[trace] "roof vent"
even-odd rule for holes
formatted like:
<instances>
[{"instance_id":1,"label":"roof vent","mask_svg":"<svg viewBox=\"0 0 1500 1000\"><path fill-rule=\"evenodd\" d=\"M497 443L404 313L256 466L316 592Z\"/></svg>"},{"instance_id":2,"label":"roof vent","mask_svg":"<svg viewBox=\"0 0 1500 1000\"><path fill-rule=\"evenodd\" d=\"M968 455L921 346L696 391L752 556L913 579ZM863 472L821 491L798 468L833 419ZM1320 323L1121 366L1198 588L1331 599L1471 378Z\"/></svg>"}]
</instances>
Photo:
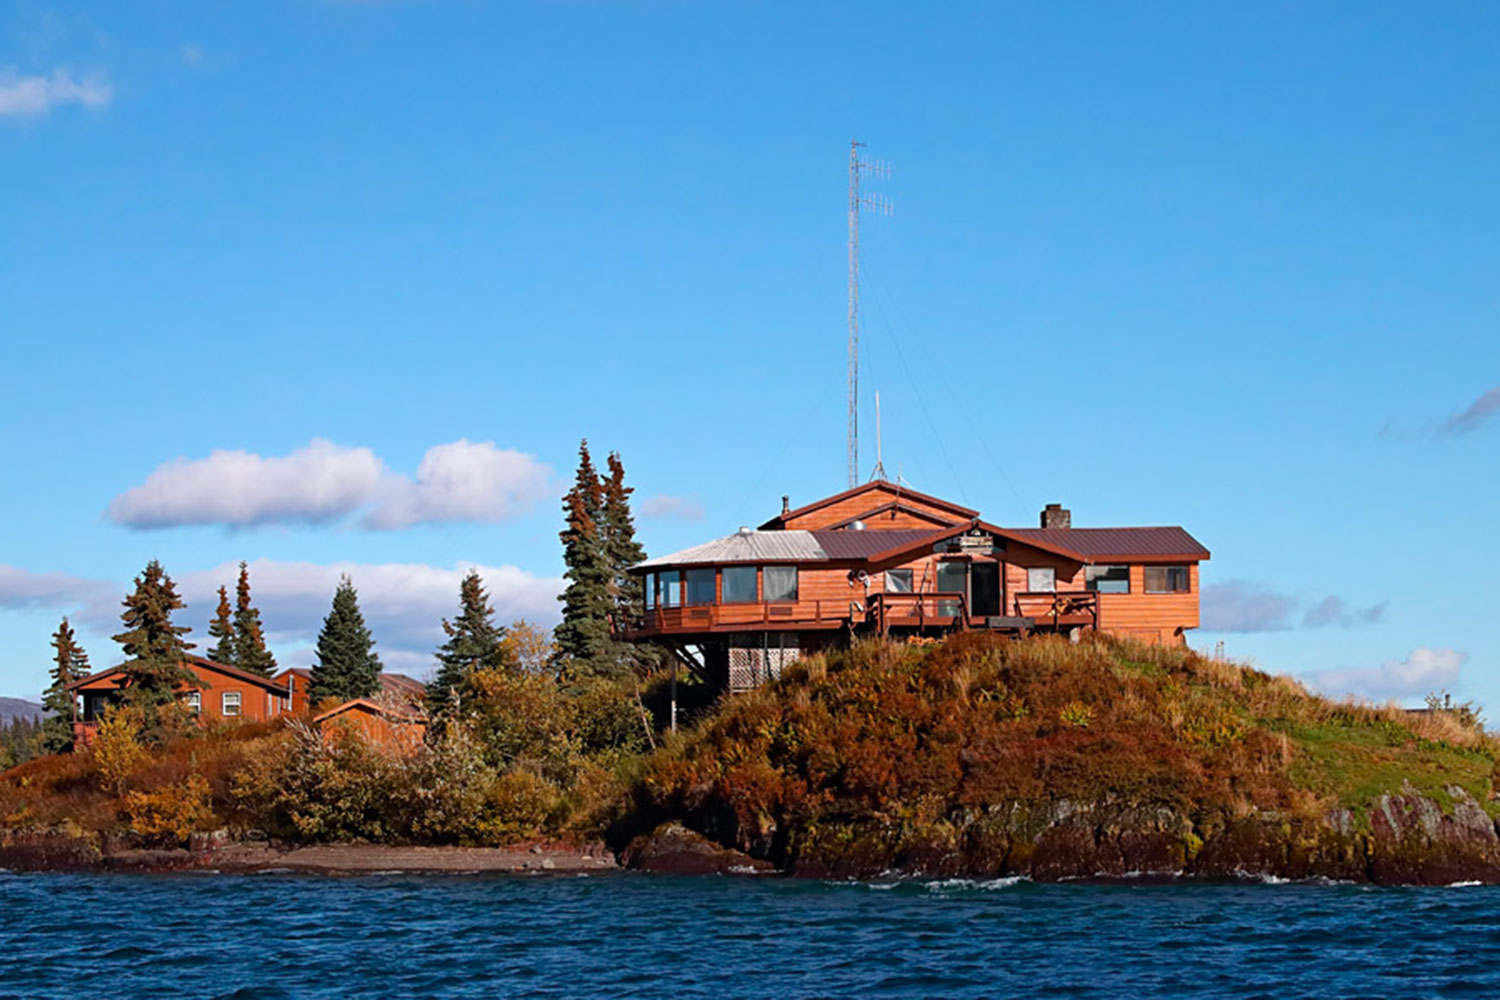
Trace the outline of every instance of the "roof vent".
<instances>
[{"instance_id":1,"label":"roof vent","mask_svg":"<svg viewBox=\"0 0 1500 1000\"><path fill-rule=\"evenodd\" d=\"M861 531L866 529L865 523L861 520L855 518L848 526L850 530Z\"/></svg>"},{"instance_id":2,"label":"roof vent","mask_svg":"<svg viewBox=\"0 0 1500 1000\"><path fill-rule=\"evenodd\" d=\"M1040 516L1040 527L1044 529L1064 529L1071 528L1071 512L1057 503L1051 503L1046 505Z\"/></svg>"},{"instance_id":3,"label":"roof vent","mask_svg":"<svg viewBox=\"0 0 1500 1000\"><path fill-rule=\"evenodd\" d=\"M737 533L739 536L746 537L753 534L752 529L747 526L742 525L738 529Z\"/></svg>"}]
</instances>

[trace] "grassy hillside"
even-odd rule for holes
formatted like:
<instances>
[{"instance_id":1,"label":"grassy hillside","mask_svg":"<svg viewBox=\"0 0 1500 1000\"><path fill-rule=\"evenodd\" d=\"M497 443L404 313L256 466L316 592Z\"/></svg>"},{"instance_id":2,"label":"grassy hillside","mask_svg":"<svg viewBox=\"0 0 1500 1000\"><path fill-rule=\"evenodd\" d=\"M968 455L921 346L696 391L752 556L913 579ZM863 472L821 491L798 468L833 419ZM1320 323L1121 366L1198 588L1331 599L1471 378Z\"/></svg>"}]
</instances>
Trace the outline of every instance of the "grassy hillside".
<instances>
[{"instance_id":1,"label":"grassy hillside","mask_svg":"<svg viewBox=\"0 0 1500 1000\"><path fill-rule=\"evenodd\" d=\"M675 818L721 842L790 869L868 874L891 868L964 871L1025 870L1045 831L1087 813L1069 834L1084 855L1113 851L1101 864L1129 864L1131 851L1147 863L1186 866L1205 844L1251 816L1271 821L1305 841L1335 829L1345 864L1356 864L1381 794L1395 793L1430 799L1449 812L1466 795L1491 813L1498 745L1461 713L1410 714L1400 709L1339 702L1312 695L1295 681L1177 649L1102 638L1078 644L1043 637L1016 642L970 633L929 648L871 644L807 661L773 687L738 698L652 759L636 794L636 831Z\"/></svg>"}]
</instances>

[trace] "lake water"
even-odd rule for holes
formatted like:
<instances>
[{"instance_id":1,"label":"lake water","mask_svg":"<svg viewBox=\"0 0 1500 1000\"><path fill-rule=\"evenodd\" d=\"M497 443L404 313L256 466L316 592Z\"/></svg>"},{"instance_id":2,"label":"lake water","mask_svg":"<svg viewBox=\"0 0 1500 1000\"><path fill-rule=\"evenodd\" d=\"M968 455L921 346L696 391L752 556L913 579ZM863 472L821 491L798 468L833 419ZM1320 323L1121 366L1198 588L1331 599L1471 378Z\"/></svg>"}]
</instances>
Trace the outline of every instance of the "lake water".
<instances>
[{"instance_id":1,"label":"lake water","mask_svg":"<svg viewBox=\"0 0 1500 1000\"><path fill-rule=\"evenodd\" d=\"M343 878L279 875L100 876L0 874L0 997L263 998L538 997L895 997L1039 995L1063 997L1419 997L1500 995L1500 888L1386 889L1330 885L1040 885L1004 880L868 885L771 879L669 878L619 874L589 876L379 876Z\"/></svg>"}]
</instances>

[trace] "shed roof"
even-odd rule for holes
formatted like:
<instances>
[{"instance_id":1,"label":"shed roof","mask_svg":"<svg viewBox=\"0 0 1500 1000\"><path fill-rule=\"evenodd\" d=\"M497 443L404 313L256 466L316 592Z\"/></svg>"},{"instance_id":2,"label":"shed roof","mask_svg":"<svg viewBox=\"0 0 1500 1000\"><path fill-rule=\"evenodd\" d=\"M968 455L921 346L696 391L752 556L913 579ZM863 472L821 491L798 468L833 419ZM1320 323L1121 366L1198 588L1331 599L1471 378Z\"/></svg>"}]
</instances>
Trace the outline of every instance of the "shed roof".
<instances>
[{"instance_id":1,"label":"shed roof","mask_svg":"<svg viewBox=\"0 0 1500 1000\"><path fill-rule=\"evenodd\" d=\"M285 687L274 678L270 678L191 654L185 654L182 659L183 664L191 668L195 667L260 686L276 694L285 694ZM113 680L115 688L124 687L125 679L122 673L122 665L116 665L105 670L96 672L78 679L67 686L67 690L78 690L105 680Z\"/></svg>"}]
</instances>

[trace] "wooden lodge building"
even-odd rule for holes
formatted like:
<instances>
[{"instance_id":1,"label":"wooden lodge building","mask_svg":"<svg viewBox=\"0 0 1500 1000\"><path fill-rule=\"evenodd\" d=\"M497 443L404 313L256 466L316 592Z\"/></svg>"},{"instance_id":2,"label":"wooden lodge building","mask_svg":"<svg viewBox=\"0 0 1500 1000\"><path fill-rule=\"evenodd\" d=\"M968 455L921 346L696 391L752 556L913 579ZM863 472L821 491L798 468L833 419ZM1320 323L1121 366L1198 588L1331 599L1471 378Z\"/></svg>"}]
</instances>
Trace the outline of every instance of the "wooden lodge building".
<instances>
[{"instance_id":1,"label":"wooden lodge building","mask_svg":"<svg viewBox=\"0 0 1500 1000\"><path fill-rule=\"evenodd\" d=\"M645 615L618 630L628 639L662 645L695 672L735 691L773 677L801 655L863 635L900 637L934 636L971 628L1009 633L1098 631L1163 643L1185 644L1185 632L1199 625L1199 564L1211 554L1181 527L1074 528L1068 510L1048 504L1036 528L1002 528L981 520L979 512L881 479L795 509L783 498L783 511L754 530L744 527L724 538L635 565L629 572L645 579Z\"/></svg>"},{"instance_id":2,"label":"wooden lodge building","mask_svg":"<svg viewBox=\"0 0 1500 1000\"><path fill-rule=\"evenodd\" d=\"M307 695L308 668L286 668L269 678L189 653L181 663L196 677L196 683L179 686L177 700L203 722L244 721L265 721L284 715L308 715L312 708ZM128 681L118 665L76 680L68 688L80 705L73 726L75 748L82 749L92 744L97 728L107 709L120 701ZM381 672L382 690L375 701L360 699L345 703L312 719L315 725L350 713L362 721L372 710L382 718L399 714L403 721L422 718L421 708L426 685L404 674ZM393 706L408 706L410 710L397 711ZM372 727L362 724L361 729L367 731Z\"/></svg>"}]
</instances>

